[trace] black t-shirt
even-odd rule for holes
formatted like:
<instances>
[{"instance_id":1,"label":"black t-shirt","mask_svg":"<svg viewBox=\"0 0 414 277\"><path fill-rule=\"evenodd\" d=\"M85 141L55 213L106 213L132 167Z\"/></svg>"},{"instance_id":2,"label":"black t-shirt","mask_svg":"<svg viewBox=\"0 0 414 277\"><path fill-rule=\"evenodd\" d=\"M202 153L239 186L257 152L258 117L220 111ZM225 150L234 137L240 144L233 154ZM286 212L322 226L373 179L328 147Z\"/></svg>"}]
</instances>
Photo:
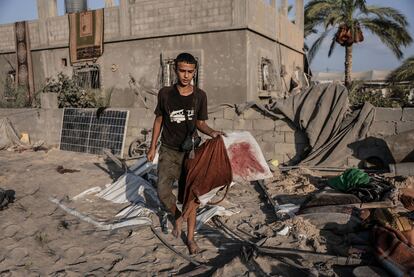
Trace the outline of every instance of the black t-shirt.
<instances>
[{"instance_id":1,"label":"black t-shirt","mask_svg":"<svg viewBox=\"0 0 414 277\"><path fill-rule=\"evenodd\" d=\"M165 87L160 90L158 94L158 101L157 106L154 112L156 116L163 116L162 132L161 137L161 142L168 146L179 149L187 134L194 130L195 126L195 120L208 120L207 105L207 98L206 93L202 90L194 87L194 92L187 96L181 96L175 85L171 87ZM187 113L188 121L186 124L185 114Z\"/></svg>"}]
</instances>

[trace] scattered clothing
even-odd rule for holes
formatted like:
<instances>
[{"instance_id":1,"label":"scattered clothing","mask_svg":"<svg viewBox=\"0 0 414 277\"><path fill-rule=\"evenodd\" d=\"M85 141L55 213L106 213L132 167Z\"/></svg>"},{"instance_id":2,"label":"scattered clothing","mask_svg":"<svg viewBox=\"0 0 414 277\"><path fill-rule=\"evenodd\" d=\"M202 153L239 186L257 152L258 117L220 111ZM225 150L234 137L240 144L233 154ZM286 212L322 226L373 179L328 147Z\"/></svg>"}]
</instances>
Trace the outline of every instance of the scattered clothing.
<instances>
[{"instance_id":1,"label":"scattered clothing","mask_svg":"<svg viewBox=\"0 0 414 277\"><path fill-rule=\"evenodd\" d=\"M377 225L372 228L372 239L377 257L384 266L396 276L414 276L414 247L401 232L390 227Z\"/></svg>"},{"instance_id":2,"label":"scattered clothing","mask_svg":"<svg viewBox=\"0 0 414 277\"><path fill-rule=\"evenodd\" d=\"M363 202L367 202L380 201L384 196L388 192L392 190L392 187L389 183L382 179L374 177L370 177L367 173L355 168L350 168L352 169L348 169L341 175L328 180L328 185L333 188L340 191L352 194L356 196Z\"/></svg>"},{"instance_id":3,"label":"scattered clothing","mask_svg":"<svg viewBox=\"0 0 414 277\"><path fill-rule=\"evenodd\" d=\"M352 169L347 169L344 173L339 176L333 178L328 180L328 185L333 188L342 192L347 192L352 189L358 187L362 187L368 185L370 181L370 178L368 174L360 170L355 168L350 168Z\"/></svg>"}]
</instances>

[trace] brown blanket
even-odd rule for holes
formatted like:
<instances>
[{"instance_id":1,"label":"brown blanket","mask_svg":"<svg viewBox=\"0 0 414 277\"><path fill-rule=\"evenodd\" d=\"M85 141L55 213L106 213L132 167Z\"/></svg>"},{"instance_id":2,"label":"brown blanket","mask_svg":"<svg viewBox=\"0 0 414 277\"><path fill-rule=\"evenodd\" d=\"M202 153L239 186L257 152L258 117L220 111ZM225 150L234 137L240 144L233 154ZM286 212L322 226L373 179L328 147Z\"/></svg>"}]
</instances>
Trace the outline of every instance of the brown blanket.
<instances>
[{"instance_id":1,"label":"brown blanket","mask_svg":"<svg viewBox=\"0 0 414 277\"><path fill-rule=\"evenodd\" d=\"M180 199L183 203L183 215L185 219L188 205L191 201L196 200L200 196L207 193L213 189L219 187L229 185L232 180L232 173L231 166L223 140L220 136L209 140L208 140L195 150L195 155L194 159L187 159L185 163L184 175L186 184L181 184L180 188L184 185L184 193Z\"/></svg>"},{"instance_id":2,"label":"brown blanket","mask_svg":"<svg viewBox=\"0 0 414 277\"><path fill-rule=\"evenodd\" d=\"M414 276L414 248L413 246L400 231L397 230L390 227L376 225L372 231L373 237L373 241L375 248L377 256L379 259L388 270L392 271L395 275L402 276Z\"/></svg>"}]
</instances>

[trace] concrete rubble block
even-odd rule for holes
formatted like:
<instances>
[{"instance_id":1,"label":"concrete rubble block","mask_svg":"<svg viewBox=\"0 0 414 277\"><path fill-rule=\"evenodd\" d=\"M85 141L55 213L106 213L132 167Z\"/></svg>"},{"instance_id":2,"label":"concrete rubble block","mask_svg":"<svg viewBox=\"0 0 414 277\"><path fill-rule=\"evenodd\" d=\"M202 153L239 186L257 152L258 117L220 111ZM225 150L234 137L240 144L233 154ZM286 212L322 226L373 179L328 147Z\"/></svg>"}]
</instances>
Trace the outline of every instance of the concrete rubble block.
<instances>
[{"instance_id":1,"label":"concrete rubble block","mask_svg":"<svg viewBox=\"0 0 414 277\"><path fill-rule=\"evenodd\" d=\"M270 119L257 119L253 120L253 129L256 130L274 130L275 128L274 120Z\"/></svg>"},{"instance_id":2,"label":"concrete rubble block","mask_svg":"<svg viewBox=\"0 0 414 277\"><path fill-rule=\"evenodd\" d=\"M402 109L400 108L386 108L379 107L375 108L375 121L400 121L402 117Z\"/></svg>"},{"instance_id":3,"label":"concrete rubble block","mask_svg":"<svg viewBox=\"0 0 414 277\"><path fill-rule=\"evenodd\" d=\"M214 120L214 128L220 130L232 130L233 128L233 120L225 119L220 119L218 118Z\"/></svg>"},{"instance_id":4,"label":"concrete rubble block","mask_svg":"<svg viewBox=\"0 0 414 277\"><path fill-rule=\"evenodd\" d=\"M414 108L404 108L402 114L402 121L414 121Z\"/></svg>"},{"instance_id":5,"label":"concrete rubble block","mask_svg":"<svg viewBox=\"0 0 414 277\"><path fill-rule=\"evenodd\" d=\"M384 122L373 122L371 126L369 131L369 135L376 137L382 137L390 135L395 135L396 133L396 123L392 122L386 122L382 121Z\"/></svg>"},{"instance_id":6,"label":"concrete rubble block","mask_svg":"<svg viewBox=\"0 0 414 277\"><path fill-rule=\"evenodd\" d=\"M280 132L277 131L273 132L268 132L264 133L262 137L263 141L271 142L276 143L283 143L285 140L285 136L284 132Z\"/></svg>"},{"instance_id":7,"label":"concrete rubble block","mask_svg":"<svg viewBox=\"0 0 414 277\"><path fill-rule=\"evenodd\" d=\"M295 144L283 143L275 143L274 146L274 152L277 154L289 154L293 157L296 153L297 152L296 148L297 149Z\"/></svg>"},{"instance_id":8,"label":"concrete rubble block","mask_svg":"<svg viewBox=\"0 0 414 277\"><path fill-rule=\"evenodd\" d=\"M407 122L397 122L397 128L396 126L397 132L397 134L411 130L414 130L414 121L409 121Z\"/></svg>"},{"instance_id":9,"label":"concrete rubble block","mask_svg":"<svg viewBox=\"0 0 414 277\"><path fill-rule=\"evenodd\" d=\"M244 110L243 115L242 113L244 119L263 119L266 117L263 114L253 109L249 109L245 111Z\"/></svg>"},{"instance_id":10,"label":"concrete rubble block","mask_svg":"<svg viewBox=\"0 0 414 277\"><path fill-rule=\"evenodd\" d=\"M253 121L251 120L239 119L235 119L234 122L234 129L237 130L252 130L253 128Z\"/></svg>"},{"instance_id":11,"label":"concrete rubble block","mask_svg":"<svg viewBox=\"0 0 414 277\"><path fill-rule=\"evenodd\" d=\"M234 108L231 108L229 107L224 109L224 118L227 119L235 120L239 118L242 118L241 114L239 117L236 113Z\"/></svg>"}]
</instances>

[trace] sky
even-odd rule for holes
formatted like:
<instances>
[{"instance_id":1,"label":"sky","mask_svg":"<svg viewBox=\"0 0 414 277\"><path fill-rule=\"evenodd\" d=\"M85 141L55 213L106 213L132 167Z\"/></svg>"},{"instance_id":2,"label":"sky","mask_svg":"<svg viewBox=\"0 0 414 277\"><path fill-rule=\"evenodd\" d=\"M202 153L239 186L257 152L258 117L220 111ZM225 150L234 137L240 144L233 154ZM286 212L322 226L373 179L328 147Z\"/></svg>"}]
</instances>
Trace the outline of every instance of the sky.
<instances>
[{"instance_id":1,"label":"sky","mask_svg":"<svg viewBox=\"0 0 414 277\"><path fill-rule=\"evenodd\" d=\"M399 66L403 60L398 60L388 48L377 38L368 32L364 33L365 38L364 42L359 44L355 44L353 48L353 71L380 70L391 70ZM10 23L23 20L32 20L37 19L37 13L36 0L0 0L0 24ZM327 55L331 39L327 38L317 54L311 65L311 69L315 72L322 71L343 71L344 65L344 48L337 46L332 56L329 59ZM409 22L409 32L414 39L414 0L367 0L367 4L371 5L386 6L395 8L405 14ZM95 9L104 7L104 0L88 0L88 8ZM414 43L407 48L403 49L404 59L414 55ZM57 0L58 6L58 15L64 15L64 0ZM306 41L308 45L311 45L316 36L310 36ZM289 4L294 4L295 0L289 0ZM116 4L119 4L119 0L115 0ZM304 0L305 4L310 0Z\"/></svg>"}]
</instances>

